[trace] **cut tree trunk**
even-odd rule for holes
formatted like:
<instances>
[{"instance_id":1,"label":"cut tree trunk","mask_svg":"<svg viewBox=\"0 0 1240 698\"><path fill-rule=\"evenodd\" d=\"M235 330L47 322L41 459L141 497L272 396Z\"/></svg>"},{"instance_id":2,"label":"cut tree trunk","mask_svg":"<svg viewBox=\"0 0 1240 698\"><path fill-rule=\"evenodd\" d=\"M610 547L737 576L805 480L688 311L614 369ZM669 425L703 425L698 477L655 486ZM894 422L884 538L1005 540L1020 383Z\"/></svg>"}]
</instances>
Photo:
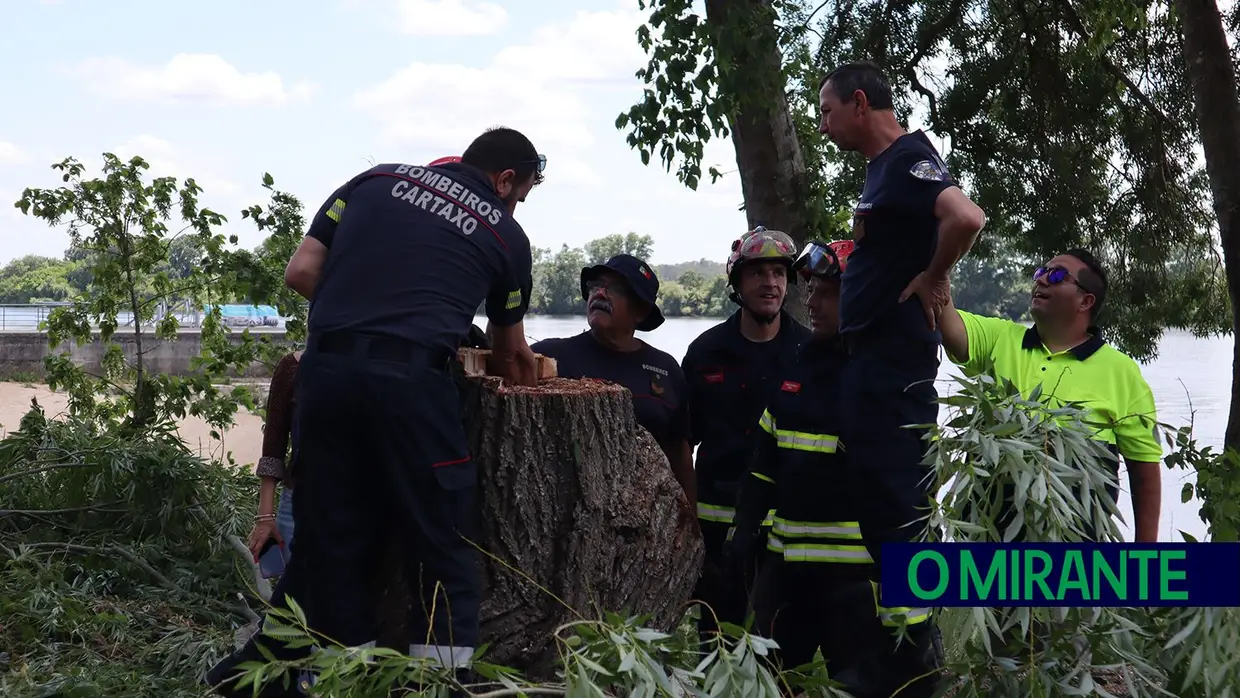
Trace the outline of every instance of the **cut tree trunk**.
<instances>
[{"instance_id":1,"label":"cut tree trunk","mask_svg":"<svg viewBox=\"0 0 1240 698\"><path fill-rule=\"evenodd\" d=\"M558 653L553 631L567 621L600 617L605 612L650 616L650 626L667 630L681 615L699 576L704 550L696 518L659 445L635 420L630 392L616 385L598 381L548 378L534 388L509 386L497 377L463 376L462 397L472 456L478 465L485 592L481 616L482 641L490 646L481 661L518 668L532 678L550 678ZM403 625L409 600L395 548L391 547L382 572L381 644L403 650L409 645ZM486 362L477 350L462 350L463 362L473 369ZM554 371L553 364L541 369L544 374Z\"/></svg>"},{"instance_id":2,"label":"cut tree trunk","mask_svg":"<svg viewBox=\"0 0 1240 698\"><path fill-rule=\"evenodd\" d=\"M705 0L706 20L711 29L712 43L717 56L716 64L729 66L720 70L721 91L736 100L729 118L749 229L758 225L788 233L800 247L812 236L810 218L807 208L807 171L786 95L787 83L782 67L783 61L778 42L777 13L769 0ZM785 308L800 320L806 320L794 285L790 284Z\"/></svg>"},{"instance_id":3,"label":"cut tree trunk","mask_svg":"<svg viewBox=\"0 0 1240 698\"><path fill-rule=\"evenodd\" d=\"M1240 450L1240 168L1240 94L1219 6L1215 0L1175 0L1174 5L1182 26L1183 50L1187 73L1193 86L1195 108L1224 256L1233 321L1233 364L1230 412L1224 442L1226 447Z\"/></svg>"}]
</instances>

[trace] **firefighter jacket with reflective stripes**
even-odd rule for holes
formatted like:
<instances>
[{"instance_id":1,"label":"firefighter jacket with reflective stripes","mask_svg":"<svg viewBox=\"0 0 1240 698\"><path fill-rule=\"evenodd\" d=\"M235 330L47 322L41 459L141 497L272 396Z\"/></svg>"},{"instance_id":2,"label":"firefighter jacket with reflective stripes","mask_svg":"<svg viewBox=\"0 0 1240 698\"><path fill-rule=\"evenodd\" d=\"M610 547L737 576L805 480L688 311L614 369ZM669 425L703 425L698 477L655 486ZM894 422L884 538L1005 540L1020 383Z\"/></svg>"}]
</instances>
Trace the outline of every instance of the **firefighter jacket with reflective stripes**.
<instances>
[{"instance_id":1,"label":"firefighter jacket with reflective stripes","mask_svg":"<svg viewBox=\"0 0 1240 698\"><path fill-rule=\"evenodd\" d=\"M738 484L751 461L758 436L758 419L778 384L777 379L795 364L799 348L810 339L810 331L785 312L781 311L780 331L773 340L763 343L751 342L741 334L739 309L726 321L706 331L691 343L682 363L689 390L690 444L697 447L695 463L699 519L703 522L732 524Z\"/></svg>"},{"instance_id":2,"label":"firefighter jacket with reflective stripes","mask_svg":"<svg viewBox=\"0 0 1240 698\"><path fill-rule=\"evenodd\" d=\"M815 340L802 349L798 364L785 374L759 422L760 431L756 454L743 486L738 508L753 514L737 517L748 521L771 505L775 511L767 543L768 550L782 554L785 561L861 565L873 563L863 543L855 507L857 502L844 461L845 453L838 436L841 419L838 410L839 379L848 357L839 342Z\"/></svg>"}]
</instances>

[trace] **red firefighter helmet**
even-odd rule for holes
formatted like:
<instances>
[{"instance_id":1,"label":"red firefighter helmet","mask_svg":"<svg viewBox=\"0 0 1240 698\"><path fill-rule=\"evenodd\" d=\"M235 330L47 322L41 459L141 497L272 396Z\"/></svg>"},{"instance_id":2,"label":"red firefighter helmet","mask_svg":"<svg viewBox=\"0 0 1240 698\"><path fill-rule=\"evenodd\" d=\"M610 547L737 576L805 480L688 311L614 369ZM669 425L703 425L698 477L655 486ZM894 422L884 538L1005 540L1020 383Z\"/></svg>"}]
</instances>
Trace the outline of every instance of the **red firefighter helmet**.
<instances>
[{"instance_id":1,"label":"red firefighter helmet","mask_svg":"<svg viewBox=\"0 0 1240 698\"><path fill-rule=\"evenodd\" d=\"M429 163L428 166L435 166L452 163L458 163L462 161L461 156L446 156L437 159Z\"/></svg>"},{"instance_id":2,"label":"red firefighter helmet","mask_svg":"<svg viewBox=\"0 0 1240 698\"><path fill-rule=\"evenodd\" d=\"M846 267L847 261L854 249L854 242L850 240L839 240L828 243L817 240L811 240L803 249L801 253L793 264L792 269L804 278L815 276L827 278L837 278L842 275Z\"/></svg>"}]
</instances>

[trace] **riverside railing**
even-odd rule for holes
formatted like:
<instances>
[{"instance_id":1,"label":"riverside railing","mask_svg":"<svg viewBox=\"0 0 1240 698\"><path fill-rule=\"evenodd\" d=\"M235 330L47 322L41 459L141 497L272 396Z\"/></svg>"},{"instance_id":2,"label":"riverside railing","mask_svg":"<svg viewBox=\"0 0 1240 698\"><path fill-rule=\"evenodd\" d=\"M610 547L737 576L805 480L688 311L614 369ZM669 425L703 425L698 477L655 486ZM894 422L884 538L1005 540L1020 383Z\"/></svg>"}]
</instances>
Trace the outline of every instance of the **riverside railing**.
<instances>
[{"instance_id":1,"label":"riverside railing","mask_svg":"<svg viewBox=\"0 0 1240 698\"><path fill-rule=\"evenodd\" d=\"M38 332L54 308L72 305L68 303L40 303L36 304L0 304L0 332ZM279 329L283 328L285 318L278 316L274 308L237 305L221 306L224 324L232 328ZM200 326L203 312L183 307L170 311L177 318L182 329L193 330ZM133 314L121 312L117 318L121 327L131 326ZM156 313L159 317L164 316L168 311ZM153 326L155 322L148 322L143 326Z\"/></svg>"}]
</instances>

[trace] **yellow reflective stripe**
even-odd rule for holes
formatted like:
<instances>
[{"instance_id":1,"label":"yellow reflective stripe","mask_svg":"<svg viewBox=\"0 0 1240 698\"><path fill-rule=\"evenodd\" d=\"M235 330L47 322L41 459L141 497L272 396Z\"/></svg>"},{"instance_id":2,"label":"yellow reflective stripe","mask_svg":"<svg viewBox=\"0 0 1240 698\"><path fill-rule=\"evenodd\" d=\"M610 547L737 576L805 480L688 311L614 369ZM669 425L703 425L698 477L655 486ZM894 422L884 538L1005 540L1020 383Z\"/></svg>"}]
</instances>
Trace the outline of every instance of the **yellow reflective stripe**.
<instances>
[{"instance_id":1,"label":"yellow reflective stripe","mask_svg":"<svg viewBox=\"0 0 1240 698\"><path fill-rule=\"evenodd\" d=\"M785 562L799 562L845 564L871 564L873 561L864 545L834 545L791 543L783 540L777 536L768 536L767 550L782 555Z\"/></svg>"},{"instance_id":2,"label":"yellow reflective stripe","mask_svg":"<svg viewBox=\"0 0 1240 698\"><path fill-rule=\"evenodd\" d=\"M879 587L877 583L871 582L877 614L883 626L897 628L903 625L911 625L929 621L931 609L927 607L894 607L890 608L882 606L879 601L880 597Z\"/></svg>"},{"instance_id":3,"label":"yellow reflective stripe","mask_svg":"<svg viewBox=\"0 0 1240 698\"><path fill-rule=\"evenodd\" d=\"M763 413L759 421L759 426L765 431L773 436L776 436L775 420L767 408Z\"/></svg>"},{"instance_id":4,"label":"yellow reflective stripe","mask_svg":"<svg viewBox=\"0 0 1240 698\"><path fill-rule=\"evenodd\" d=\"M774 521L774 530L781 535L791 538L795 537L818 538L831 538L851 540L861 540L862 537L859 522L817 522L791 521L777 516Z\"/></svg>"},{"instance_id":5,"label":"yellow reflective stripe","mask_svg":"<svg viewBox=\"0 0 1240 698\"><path fill-rule=\"evenodd\" d=\"M774 509L770 509L767 514L767 515L759 526L768 528L773 526L774 518L775 520L776 510Z\"/></svg>"},{"instance_id":6,"label":"yellow reflective stripe","mask_svg":"<svg viewBox=\"0 0 1240 698\"><path fill-rule=\"evenodd\" d=\"M707 504L699 501L697 505L697 515L700 520L724 523L732 523L735 517L735 508L725 506Z\"/></svg>"},{"instance_id":7,"label":"yellow reflective stripe","mask_svg":"<svg viewBox=\"0 0 1240 698\"><path fill-rule=\"evenodd\" d=\"M775 435L778 447L804 451L826 453L836 453L838 444L838 437L833 435L817 434L777 429Z\"/></svg>"},{"instance_id":8,"label":"yellow reflective stripe","mask_svg":"<svg viewBox=\"0 0 1240 698\"><path fill-rule=\"evenodd\" d=\"M873 560L865 546L833 545L791 543L784 541L783 546L784 560L788 562L817 562L841 564L871 564Z\"/></svg>"},{"instance_id":9,"label":"yellow reflective stripe","mask_svg":"<svg viewBox=\"0 0 1240 698\"><path fill-rule=\"evenodd\" d=\"M755 477L768 483L775 484L775 480L770 477L758 472L754 471L750 473Z\"/></svg>"},{"instance_id":10,"label":"yellow reflective stripe","mask_svg":"<svg viewBox=\"0 0 1240 698\"><path fill-rule=\"evenodd\" d=\"M522 293L519 289L510 292L507 297L507 300L505 308L510 310L519 307L522 301Z\"/></svg>"},{"instance_id":11,"label":"yellow reflective stripe","mask_svg":"<svg viewBox=\"0 0 1240 698\"><path fill-rule=\"evenodd\" d=\"M337 198L332 205L326 212L326 215L332 220L338 223L345 208L346 204L344 200Z\"/></svg>"}]
</instances>

